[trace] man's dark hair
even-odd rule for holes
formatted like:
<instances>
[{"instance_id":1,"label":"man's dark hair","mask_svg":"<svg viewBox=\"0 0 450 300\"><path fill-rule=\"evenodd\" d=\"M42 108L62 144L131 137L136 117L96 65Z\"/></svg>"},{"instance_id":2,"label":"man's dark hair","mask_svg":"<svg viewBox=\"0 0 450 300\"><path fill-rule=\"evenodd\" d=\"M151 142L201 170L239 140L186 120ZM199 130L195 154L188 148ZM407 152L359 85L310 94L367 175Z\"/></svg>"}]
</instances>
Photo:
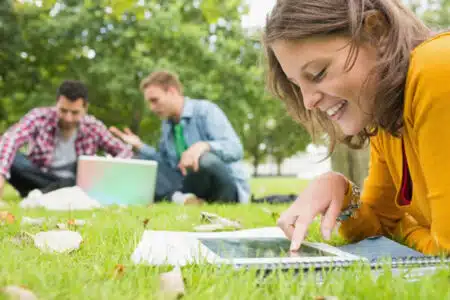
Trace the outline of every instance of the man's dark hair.
<instances>
[{"instance_id":1,"label":"man's dark hair","mask_svg":"<svg viewBox=\"0 0 450 300\"><path fill-rule=\"evenodd\" d=\"M61 95L65 97L69 100L73 102L74 102L80 98L82 98L85 105L86 104L88 103L88 92L87 88L81 81L71 80L65 80L59 87L57 91L57 98L58 100Z\"/></svg>"}]
</instances>

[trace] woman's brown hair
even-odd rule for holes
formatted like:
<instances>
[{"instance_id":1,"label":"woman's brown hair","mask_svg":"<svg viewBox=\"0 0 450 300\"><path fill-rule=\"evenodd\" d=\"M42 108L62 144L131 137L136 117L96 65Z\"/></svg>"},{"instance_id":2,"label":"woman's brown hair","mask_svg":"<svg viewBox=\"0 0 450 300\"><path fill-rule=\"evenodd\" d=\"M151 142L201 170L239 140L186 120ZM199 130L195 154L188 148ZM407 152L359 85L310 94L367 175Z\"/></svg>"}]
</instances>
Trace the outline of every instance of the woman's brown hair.
<instances>
[{"instance_id":1,"label":"woman's brown hair","mask_svg":"<svg viewBox=\"0 0 450 300\"><path fill-rule=\"evenodd\" d=\"M410 53L419 44L430 36L430 30L406 7L398 0L278 0L267 20L263 40L265 47L268 65L268 86L274 94L285 102L289 112L294 119L302 124L309 130L313 137L320 133L327 133L330 144L330 153L334 148L336 142L341 141L353 148L361 148L372 134L380 127L393 135L398 136L403 125L403 108L405 83L408 70ZM349 55L347 61L347 70L351 69L358 55L358 45L367 40L377 47L383 47L383 51L379 51L377 65L371 72L371 76L377 76L377 91L374 99L375 103L370 128L366 128L356 136L345 137L340 134L335 126L323 112L317 111L309 111L304 107L301 90L286 77L271 47L272 43L279 40L296 41L313 37L343 35L351 39ZM385 26L385 30L377 36L373 34L369 35L364 29L366 17L375 15L379 17ZM366 84L371 80L366 79Z\"/></svg>"}]
</instances>

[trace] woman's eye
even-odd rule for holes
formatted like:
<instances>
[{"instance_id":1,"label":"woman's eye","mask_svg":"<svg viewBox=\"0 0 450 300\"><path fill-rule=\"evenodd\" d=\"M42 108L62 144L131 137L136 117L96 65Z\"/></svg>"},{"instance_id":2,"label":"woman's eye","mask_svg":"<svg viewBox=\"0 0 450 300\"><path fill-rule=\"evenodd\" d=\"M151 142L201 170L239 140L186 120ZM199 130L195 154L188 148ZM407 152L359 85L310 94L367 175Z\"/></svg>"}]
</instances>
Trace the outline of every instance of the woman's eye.
<instances>
[{"instance_id":1,"label":"woman's eye","mask_svg":"<svg viewBox=\"0 0 450 300\"><path fill-rule=\"evenodd\" d=\"M326 74L326 68L325 68L320 71L320 72L313 76L312 80L315 82L319 82Z\"/></svg>"}]
</instances>

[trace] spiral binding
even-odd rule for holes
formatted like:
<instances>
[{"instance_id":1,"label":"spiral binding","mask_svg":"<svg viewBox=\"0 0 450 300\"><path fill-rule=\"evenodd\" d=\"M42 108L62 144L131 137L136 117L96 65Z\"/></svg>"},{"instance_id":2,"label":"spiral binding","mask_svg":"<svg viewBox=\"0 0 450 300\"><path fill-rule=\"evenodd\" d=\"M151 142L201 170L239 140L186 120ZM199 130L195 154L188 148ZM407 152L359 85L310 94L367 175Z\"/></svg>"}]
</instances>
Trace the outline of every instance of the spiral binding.
<instances>
[{"instance_id":1,"label":"spiral binding","mask_svg":"<svg viewBox=\"0 0 450 300\"><path fill-rule=\"evenodd\" d=\"M272 270L273 269L301 269L305 270L316 269L314 270L328 269L347 268L357 263L365 264L367 262L350 259L334 259L333 261L313 262L297 262L285 263L287 262L257 264L241 263L235 263L233 264L235 268L240 269L244 268L249 269L251 268ZM378 268L384 266L389 265L393 268L412 267L423 267L436 266L446 264L450 264L450 258L443 258L434 256L432 257L410 257L398 258L383 262L384 261L373 261L369 263L371 268Z\"/></svg>"},{"instance_id":2,"label":"spiral binding","mask_svg":"<svg viewBox=\"0 0 450 300\"><path fill-rule=\"evenodd\" d=\"M450 258L445 258L437 256L425 256L423 257L404 257L392 259L389 261L372 261L370 265L373 267L379 267L388 263L390 263L393 268L408 267L417 267L415 266L421 267L434 266L446 264L450 264Z\"/></svg>"},{"instance_id":3,"label":"spiral binding","mask_svg":"<svg viewBox=\"0 0 450 300\"><path fill-rule=\"evenodd\" d=\"M270 270L275 269L299 269L308 270L313 269L317 270L322 269L345 268L350 266L359 260L347 259L334 259L333 261L313 262L288 262L290 263L283 262L254 264L244 263L235 263L233 264L235 268L240 269L244 268L248 269L252 268L257 269L266 269Z\"/></svg>"}]
</instances>

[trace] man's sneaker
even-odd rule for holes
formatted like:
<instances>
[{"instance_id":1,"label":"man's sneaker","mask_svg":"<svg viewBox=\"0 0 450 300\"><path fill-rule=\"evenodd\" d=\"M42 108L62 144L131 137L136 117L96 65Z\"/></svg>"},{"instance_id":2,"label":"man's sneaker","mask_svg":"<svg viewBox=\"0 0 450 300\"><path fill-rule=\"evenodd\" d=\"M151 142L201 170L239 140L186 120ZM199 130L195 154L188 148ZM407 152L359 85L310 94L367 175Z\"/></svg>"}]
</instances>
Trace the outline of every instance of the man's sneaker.
<instances>
[{"instance_id":1,"label":"man's sneaker","mask_svg":"<svg viewBox=\"0 0 450 300\"><path fill-rule=\"evenodd\" d=\"M196 196L195 194L189 193L182 193L178 191L172 195L172 202L173 202L180 205L199 205L203 204L204 201Z\"/></svg>"}]
</instances>

